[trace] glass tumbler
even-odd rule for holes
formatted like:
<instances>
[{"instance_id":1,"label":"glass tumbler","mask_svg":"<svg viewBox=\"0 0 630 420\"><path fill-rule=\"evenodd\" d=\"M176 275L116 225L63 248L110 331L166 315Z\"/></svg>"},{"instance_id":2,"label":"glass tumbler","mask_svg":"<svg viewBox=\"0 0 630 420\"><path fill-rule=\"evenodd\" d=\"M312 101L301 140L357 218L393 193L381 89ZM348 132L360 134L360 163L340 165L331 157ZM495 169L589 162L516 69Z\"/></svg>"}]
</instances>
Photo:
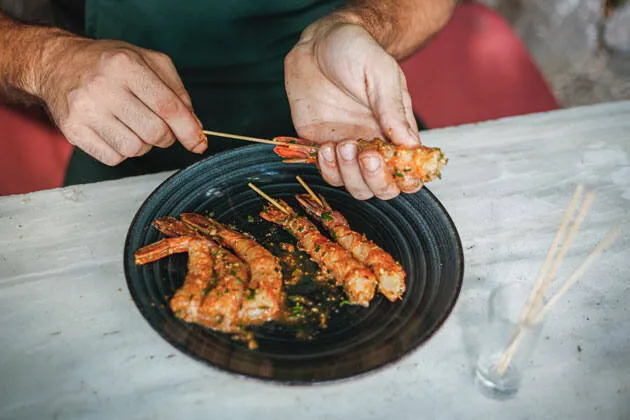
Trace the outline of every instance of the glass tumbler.
<instances>
[{"instance_id":1,"label":"glass tumbler","mask_svg":"<svg viewBox=\"0 0 630 420\"><path fill-rule=\"evenodd\" d=\"M511 283L495 288L492 292L489 299L487 323L480 333L480 352L474 372L475 383L482 393L489 397L497 399L507 399L515 396L521 385L523 371L529 361L538 341L542 327L542 322L535 324L519 322L533 286L521 283Z\"/></svg>"}]
</instances>

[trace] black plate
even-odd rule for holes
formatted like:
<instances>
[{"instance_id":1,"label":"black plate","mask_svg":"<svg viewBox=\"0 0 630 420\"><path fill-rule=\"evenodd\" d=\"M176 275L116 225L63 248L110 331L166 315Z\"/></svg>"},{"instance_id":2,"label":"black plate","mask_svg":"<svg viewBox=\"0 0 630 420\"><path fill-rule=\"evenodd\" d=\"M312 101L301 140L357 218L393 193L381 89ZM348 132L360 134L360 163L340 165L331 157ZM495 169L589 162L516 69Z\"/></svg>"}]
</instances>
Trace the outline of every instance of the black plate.
<instances>
[{"instance_id":1,"label":"black plate","mask_svg":"<svg viewBox=\"0 0 630 420\"><path fill-rule=\"evenodd\" d=\"M124 253L124 264L128 287L135 303L150 325L165 339L181 351L197 359L224 370L252 377L290 383L310 383L341 379L364 373L397 360L428 340L448 317L458 297L463 277L463 254L456 228L445 210L426 187L416 194L404 195L389 201L374 200L356 201L343 188L334 188L325 183L313 165L283 164L268 145L255 145L226 152L205 159L171 176L154 191L143 204L134 218L127 235ZM178 320L168 307L168 299L183 282L186 269L186 255L175 255L144 266L135 266L133 258L134 250L163 237L149 225L157 218L187 212L214 212L215 219L250 232L262 241L265 232L275 229L282 240L290 241L288 234L261 220L258 214L265 202L246 185L250 181L273 197L285 199L297 209L292 195L305 192L295 179L299 174L315 191L324 195L332 206L344 214L352 227L380 245L401 263L407 274L407 290L402 301L392 303L379 294L368 308L341 306L338 313L332 315L327 328L308 341L298 339L285 328L272 324L257 329L256 336L259 348L253 351L224 334ZM255 223L248 222L248 216L255 216Z\"/></svg>"}]
</instances>

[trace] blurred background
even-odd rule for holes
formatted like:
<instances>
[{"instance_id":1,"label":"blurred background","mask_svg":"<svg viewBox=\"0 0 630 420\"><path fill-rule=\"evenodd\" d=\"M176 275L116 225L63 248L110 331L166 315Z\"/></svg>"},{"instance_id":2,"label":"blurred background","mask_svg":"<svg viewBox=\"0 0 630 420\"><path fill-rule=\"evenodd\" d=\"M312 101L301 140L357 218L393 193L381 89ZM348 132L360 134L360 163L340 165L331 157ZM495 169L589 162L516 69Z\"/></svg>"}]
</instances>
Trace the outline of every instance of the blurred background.
<instances>
[{"instance_id":1,"label":"blurred background","mask_svg":"<svg viewBox=\"0 0 630 420\"><path fill-rule=\"evenodd\" d=\"M622 99L630 99L630 0L481 0L482 3L494 10L507 20L515 32L524 43L552 88L562 106L568 107Z\"/></svg>"},{"instance_id":2,"label":"blurred background","mask_svg":"<svg viewBox=\"0 0 630 420\"><path fill-rule=\"evenodd\" d=\"M630 99L630 0L464 0L459 3L452 19L444 29L422 49L402 64L413 100L415 111L427 128L437 128L484 121L505 117L618 100ZM0 195L19 194L61 186L71 147L49 121L41 109L24 110L0 104ZM0 0L1 9L35 21L46 21L48 12L45 0Z\"/></svg>"}]
</instances>

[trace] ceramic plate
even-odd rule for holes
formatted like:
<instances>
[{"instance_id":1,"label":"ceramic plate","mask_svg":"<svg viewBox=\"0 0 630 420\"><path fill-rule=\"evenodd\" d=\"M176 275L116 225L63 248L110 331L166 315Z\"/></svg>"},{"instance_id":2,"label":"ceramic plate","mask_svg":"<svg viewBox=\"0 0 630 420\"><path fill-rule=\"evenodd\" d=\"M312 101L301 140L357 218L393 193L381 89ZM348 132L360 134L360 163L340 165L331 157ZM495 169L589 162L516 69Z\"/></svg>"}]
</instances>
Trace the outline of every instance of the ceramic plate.
<instances>
[{"instance_id":1,"label":"ceramic plate","mask_svg":"<svg viewBox=\"0 0 630 420\"><path fill-rule=\"evenodd\" d=\"M124 250L125 273L132 298L146 320L160 335L183 353L214 367L245 376L294 384L312 383L342 379L366 373L394 362L425 343L447 319L458 297L463 277L463 253L456 228L445 209L426 187L416 194L404 195L388 201L376 200L356 201L343 189L329 186L320 176L314 165L286 164L266 145L255 145L232 150L205 159L171 176L152 193L137 212L129 229ZM279 243L296 243L289 234L261 219L258 214L266 202L246 185L251 182L273 197L283 199L298 209L293 195L305 192L295 178L298 174L318 193L323 194L333 208L345 215L354 230L364 233L401 263L407 274L407 289L402 300L393 303L378 294L368 308L346 305L336 306L336 312L331 313L326 328L315 329L306 340L295 327L271 322L255 329L256 351L227 335L177 319L169 308L168 300L183 282L186 271L186 254L177 254L143 266L135 266L133 256L135 250L164 237L150 225L156 218L188 212L213 213L215 219L251 233L275 254ZM291 293L314 296L321 291L308 282L291 288Z\"/></svg>"}]
</instances>

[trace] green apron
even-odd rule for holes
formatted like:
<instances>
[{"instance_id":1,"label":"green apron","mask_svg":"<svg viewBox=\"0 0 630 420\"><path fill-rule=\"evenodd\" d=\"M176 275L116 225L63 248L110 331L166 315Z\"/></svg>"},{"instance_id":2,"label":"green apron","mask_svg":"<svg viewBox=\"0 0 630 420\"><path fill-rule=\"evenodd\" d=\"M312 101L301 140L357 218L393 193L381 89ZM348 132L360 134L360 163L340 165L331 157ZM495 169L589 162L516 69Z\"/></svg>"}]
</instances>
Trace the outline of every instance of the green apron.
<instances>
[{"instance_id":1,"label":"green apron","mask_svg":"<svg viewBox=\"0 0 630 420\"><path fill-rule=\"evenodd\" d=\"M261 137L295 134L284 86L284 58L299 38L300 34L306 26L344 4L345 0L221 0L200 1L146 0L86 0L86 36L98 39L118 39L141 47L164 52L172 58L184 84L191 96L194 108L204 127L208 129ZM142 157L128 159L113 168L102 164L77 148L73 152L66 174L65 185L100 181L182 168L204 157L187 151L177 142L168 149L155 148ZM205 156L224 150L244 146L236 141L211 137Z\"/></svg>"}]
</instances>

